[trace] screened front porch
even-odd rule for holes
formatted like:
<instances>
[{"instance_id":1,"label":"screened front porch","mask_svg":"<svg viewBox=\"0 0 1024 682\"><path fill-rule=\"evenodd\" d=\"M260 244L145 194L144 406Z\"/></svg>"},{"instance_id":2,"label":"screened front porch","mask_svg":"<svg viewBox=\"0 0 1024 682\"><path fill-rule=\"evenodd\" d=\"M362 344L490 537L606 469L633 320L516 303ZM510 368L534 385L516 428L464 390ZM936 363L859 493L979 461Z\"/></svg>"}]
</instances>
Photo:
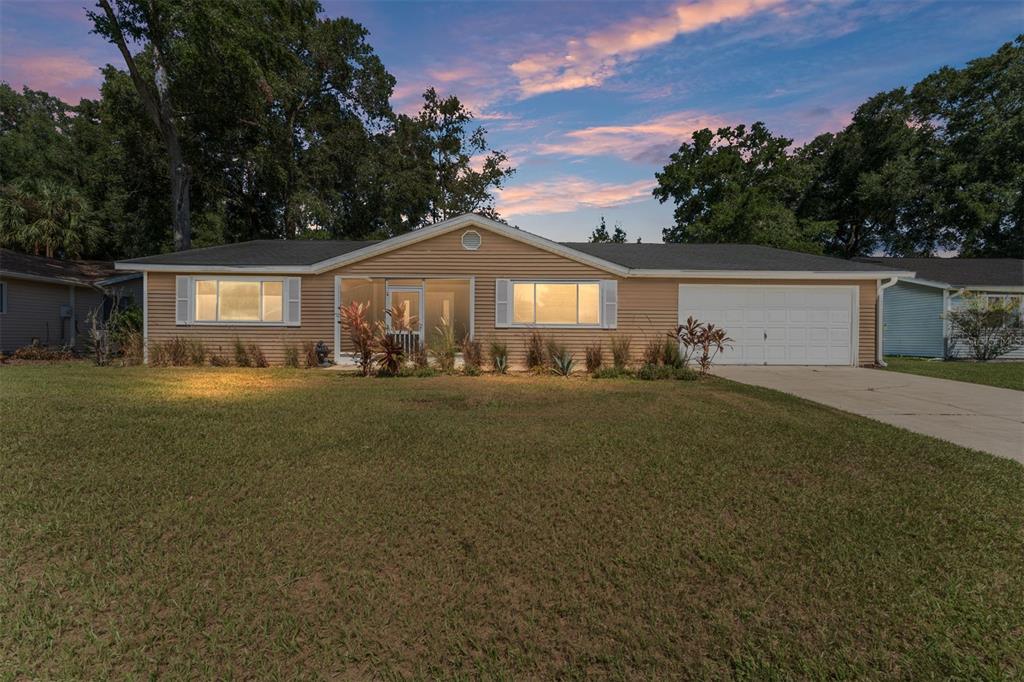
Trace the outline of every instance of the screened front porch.
<instances>
[{"instance_id":1,"label":"screened front porch","mask_svg":"<svg viewBox=\"0 0 1024 682\"><path fill-rule=\"evenodd\" d=\"M392 336L400 341L408 354L424 348L436 337L445 333L446 324L455 341L473 337L473 310L474 278L434 278L338 277L337 298L339 306L344 307L354 302L368 304L368 321L373 325L383 322ZM351 341L342 330L338 338L339 355L343 358L354 351ZM385 310L396 310L396 316L385 315Z\"/></svg>"}]
</instances>

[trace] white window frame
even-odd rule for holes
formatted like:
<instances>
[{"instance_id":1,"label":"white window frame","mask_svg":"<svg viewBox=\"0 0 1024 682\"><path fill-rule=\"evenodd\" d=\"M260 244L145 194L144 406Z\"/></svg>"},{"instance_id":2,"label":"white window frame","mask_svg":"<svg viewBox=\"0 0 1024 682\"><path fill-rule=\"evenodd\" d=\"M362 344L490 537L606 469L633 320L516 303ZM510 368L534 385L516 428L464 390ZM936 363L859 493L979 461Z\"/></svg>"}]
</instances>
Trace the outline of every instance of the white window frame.
<instances>
[{"instance_id":1,"label":"white window frame","mask_svg":"<svg viewBox=\"0 0 1024 682\"><path fill-rule=\"evenodd\" d=\"M282 327L289 326L299 326L297 322L287 322L289 297L287 282L288 278L283 276L260 277L248 276L214 276L192 276L190 283L190 308L189 312L190 324L200 326ZM239 281L260 282L259 315L263 316L263 291L262 282L277 282L281 284L282 290L282 320L265 321L261 320L220 320L219 285L220 281ZM196 320L196 312L198 303L197 282L210 280L217 281L217 295L216 304L217 320Z\"/></svg>"},{"instance_id":2,"label":"white window frame","mask_svg":"<svg viewBox=\"0 0 1024 682\"><path fill-rule=\"evenodd\" d=\"M601 281L597 279L569 280L547 279L511 279L509 291L509 327L514 328L580 329L600 329L604 327L605 319L604 302ZM594 285L598 286L598 321L594 323L536 323L536 284L572 284L577 285L577 320L579 316L579 299L578 286L582 284ZM533 322L525 323L515 321L515 288L516 284L534 284L533 307Z\"/></svg>"}]
</instances>

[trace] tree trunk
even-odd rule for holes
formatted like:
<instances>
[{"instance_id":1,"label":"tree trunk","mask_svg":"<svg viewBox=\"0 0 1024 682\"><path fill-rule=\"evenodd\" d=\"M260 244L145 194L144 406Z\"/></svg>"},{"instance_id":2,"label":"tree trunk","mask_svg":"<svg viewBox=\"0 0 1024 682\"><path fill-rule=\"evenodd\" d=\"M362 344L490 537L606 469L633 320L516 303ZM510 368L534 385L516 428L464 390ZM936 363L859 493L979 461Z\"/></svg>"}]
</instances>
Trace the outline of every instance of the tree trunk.
<instances>
[{"instance_id":1,"label":"tree trunk","mask_svg":"<svg viewBox=\"0 0 1024 682\"><path fill-rule=\"evenodd\" d=\"M169 152L169 163L168 167L171 190L172 223L174 246L175 251L189 250L191 238L190 213L190 191L192 175L189 167L184 161L180 147L174 145Z\"/></svg>"},{"instance_id":2,"label":"tree trunk","mask_svg":"<svg viewBox=\"0 0 1024 682\"><path fill-rule=\"evenodd\" d=\"M168 88L168 77L157 45L152 44L154 55L154 83L152 89L142 76L128 47L119 22L108 0L98 0L109 22L113 40L124 58L133 83L143 105L160 134L168 153L169 179L171 187L171 213L174 247L176 251L189 249L191 244L190 203L191 170L184 158L180 135L175 124Z\"/></svg>"}]
</instances>

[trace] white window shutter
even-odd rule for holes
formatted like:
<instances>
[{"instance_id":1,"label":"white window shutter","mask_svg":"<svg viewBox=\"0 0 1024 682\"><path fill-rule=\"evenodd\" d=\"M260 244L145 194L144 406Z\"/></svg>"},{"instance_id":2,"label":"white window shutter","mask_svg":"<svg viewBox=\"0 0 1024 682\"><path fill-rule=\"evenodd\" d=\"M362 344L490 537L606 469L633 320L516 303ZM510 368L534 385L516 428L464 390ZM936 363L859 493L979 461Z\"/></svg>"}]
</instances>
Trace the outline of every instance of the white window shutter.
<instances>
[{"instance_id":1,"label":"white window shutter","mask_svg":"<svg viewBox=\"0 0 1024 682\"><path fill-rule=\"evenodd\" d=\"M176 304L175 309L176 313L175 317L176 325L188 325L191 320L193 289L192 278L188 276L179 275L175 277L176 291Z\"/></svg>"},{"instance_id":2,"label":"white window shutter","mask_svg":"<svg viewBox=\"0 0 1024 682\"><path fill-rule=\"evenodd\" d=\"M601 280L600 285L602 308L602 327L608 329L613 329L617 328L617 311L618 307L617 284L617 280Z\"/></svg>"},{"instance_id":3,"label":"white window shutter","mask_svg":"<svg viewBox=\"0 0 1024 682\"><path fill-rule=\"evenodd\" d=\"M511 280L507 279L495 279L495 327L509 327L511 320L511 293L512 287Z\"/></svg>"},{"instance_id":4,"label":"white window shutter","mask_svg":"<svg viewBox=\"0 0 1024 682\"><path fill-rule=\"evenodd\" d=\"M285 324L298 326L301 322L301 277L289 277L285 279L284 293L286 301L285 312Z\"/></svg>"}]
</instances>

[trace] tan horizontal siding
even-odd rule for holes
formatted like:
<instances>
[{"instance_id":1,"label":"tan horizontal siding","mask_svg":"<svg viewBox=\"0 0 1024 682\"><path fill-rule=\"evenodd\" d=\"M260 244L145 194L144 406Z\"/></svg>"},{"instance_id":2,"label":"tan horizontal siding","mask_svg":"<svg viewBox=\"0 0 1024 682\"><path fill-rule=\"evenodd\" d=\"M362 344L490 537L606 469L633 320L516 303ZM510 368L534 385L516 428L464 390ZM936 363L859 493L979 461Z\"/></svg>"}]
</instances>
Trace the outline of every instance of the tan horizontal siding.
<instances>
[{"instance_id":1,"label":"tan horizontal siding","mask_svg":"<svg viewBox=\"0 0 1024 682\"><path fill-rule=\"evenodd\" d=\"M498 329L494 326L496 278L619 279L619 309L617 329L544 329L541 333L565 345L581 362L586 345L600 342L609 361L612 336L630 335L633 355L638 359L649 339L662 337L677 324L679 283L736 284L807 284L807 280L620 279L605 272L483 229L478 229L483 239L479 251L466 251L460 245L461 229L322 274L302 276L302 325L297 328L263 328L220 326L177 327L174 323L174 274L150 273L149 341L153 342L179 336L202 339L207 346L230 355L236 337L245 343L259 343L272 363L282 362L286 345L321 340L334 345L334 276L401 277L475 277L475 334L487 350L492 340L507 344L513 365L522 365L531 329ZM859 360L862 365L874 363L874 325L875 281L857 281L814 281L818 285L860 285L859 337Z\"/></svg>"}]
</instances>

